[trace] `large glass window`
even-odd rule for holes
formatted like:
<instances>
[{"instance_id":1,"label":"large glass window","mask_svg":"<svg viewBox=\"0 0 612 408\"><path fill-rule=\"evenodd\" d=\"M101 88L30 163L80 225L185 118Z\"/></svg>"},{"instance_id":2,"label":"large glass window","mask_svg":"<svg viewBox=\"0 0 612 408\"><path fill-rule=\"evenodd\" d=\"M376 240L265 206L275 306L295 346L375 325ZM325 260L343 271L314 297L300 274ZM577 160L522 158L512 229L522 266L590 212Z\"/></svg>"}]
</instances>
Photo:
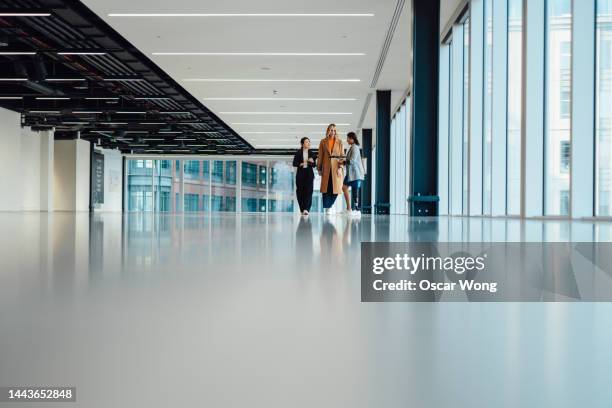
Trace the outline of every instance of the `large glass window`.
<instances>
[{"instance_id":1,"label":"large glass window","mask_svg":"<svg viewBox=\"0 0 612 408\"><path fill-rule=\"evenodd\" d=\"M492 190L492 97L493 64L493 0L485 0L484 5L484 29L484 66L483 87L484 91L483 98L483 214L491 215L492 198L491 194Z\"/></svg>"},{"instance_id":2,"label":"large glass window","mask_svg":"<svg viewBox=\"0 0 612 408\"><path fill-rule=\"evenodd\" d=\"M294 169L291 162L285 161L276 161L274 162L270 162L270 179L268 200L269 212L294 212Z\"/></svg>"},{"instance_id":3,"label":"large glass window","mask_svg":"<svg viewBox=\"0 0 612 408\"><path fill-rule=\"evenodd\" d=\"M266 201L267 189L265 177L266 177L266 161L242 161L242 186L241 190L242 200L241 212L266 212ZM265 180L259 180L258 177L263 177Z\"/></svg>"},{"instance_id":4,"label":"large glass window","mask_svg":"<svg viewBox=\"0 0 612 408\"><path fill-rule=\"evenodd\" d=\"M208 200L210 188L209 161L191 160L184 160L184 211L189 212L198 212L209 211L209 205Z\"/></svg>"},{"instance_id":5,"label":"large glass window","mask_svg":"<svg viewBox=\"0 0 612 408\"><path fill-rule=\"evenodd\" d=\"M571 18L572 14L571 0L547 0L546 36L546 103L544 175L545 193L544 197L545 209L545 215L569 215L570 156L571 125L570 121L571 103L571 47L572 33Z\"/></svg>"},{"instance_id":6,"label":"large glass window","mask_svg":"<svg viewBox=\"0 0 612 408\"><path fill-rule=\"evenodd\" d=\"M176 191L180 191L177 181L175 181L175 167L172 160L128 160L126 165L127 181L125 188L126 196L126 205L127 211L151 211L168 212L175 211L174 203L172 199Z\"/></svg>"},{"instance_id":7,"label":"large glass window","mask_svg":"<svg viewBox=\"0 0 612 408\"><path fill-rule=\"evenodd\" d=\"M612 205L611 201L612 189L612 0L597 0L596 38L596 137L597 151L596 164L597 168L596 177L597 188L596 197L596 214L600 216L612 216Z\"/></svg>"},{"instance_id":8,"label":"large glass window","mask_svg":"<svg viewBox=\"0 0 612 408\"><path fill-rule=\"evenodd\" d=\"M463 68L463 109L462 160L462 184L463 188L462 195L462 214L468 215L469 185L469 127L470 105L469 99L470 77L470 21L468 17L464 24Z\"/></svg>"},{"instance_id":9,"label":"large glass window","mask_svg":"<svg viewBox=\"0 0 612 408\"><path fill-rule=\"evenodd\" d=\"M227 161L215 160L212 165L211 207L212 211L229 212L236 212L236 173L237 161Z\"/></svg>"},{"instance_id":10,"label":"large glass window","mask_svg":"<svg viewBox=\"0 0 612 408\"><path fill-rule=\"evenodd\" d=\"M523 0L508 0L508 49L507 53L509 65L508 70L507 105L507 215L519 215L521 208L521 141L522 119L522 61L523 47L522 43L523 33Z\"/></svg>"}]
</instances>

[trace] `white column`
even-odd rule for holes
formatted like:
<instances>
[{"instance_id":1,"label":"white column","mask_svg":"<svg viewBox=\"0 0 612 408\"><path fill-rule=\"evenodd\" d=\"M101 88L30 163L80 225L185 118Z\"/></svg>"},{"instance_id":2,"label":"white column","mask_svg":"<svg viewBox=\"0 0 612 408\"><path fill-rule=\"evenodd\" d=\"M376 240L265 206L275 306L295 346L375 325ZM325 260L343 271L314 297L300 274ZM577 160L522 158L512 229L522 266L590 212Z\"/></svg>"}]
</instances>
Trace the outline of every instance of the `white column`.
<instances>
[{"instance_id":1,"label":"white column","mask_svg":"<svg viewBox=\"0 0 612 408\"><path fill-rule=\"evenodd\" d=\"M595 162L594 158L595 130L595 71L592 63L595 59L595 48L596 44L595 35L596 13L595 0L573 0L572 35L572 92L571 141L571 179L570 183L571 217L586 217L594 215L594 172Z\"/></svg>"},{"instance_id":2,"label":"white column","mask_svg":"<svg viewBox=\"0 0 612 408\"><path fill-rule=\"evenodd\" d=\"M498 216L506 214L507 176L506 172L507 152L507 99L508 39L508 19L507 0L493 1L493 59L492 96L492 209L491 215ZM521 69L513 66L512 69Z\"/></svg>"},{"instance_id":3,"label":"white column","mask_svg":"<svg viewBox=\"0 0 612 408\"><path fill-rule=\"evenodd\" d=\"M44 131L40 133L40 211L52 212L54 208L54 131Z\"/></svg>"},{"instance_id":4,"label":"white column","mask_svg":"<svg viewBox=\"0 0 612 408\"><path fill-rule=\"evenodd\" d=\"M242 176L241 178L242 172L242 160L237 159L236 162L236 212L241 214L242 210Z\"/></svg>"},{"instance_id":5,"label":"white column","mask_svg":"<svg viewBox=\"0 0 612 408\"><path fill-rule=\"evenodd\" d=\"M543 216L543 204L544 182L543 172L544 144L544 105L545 97L544 93L545 71L545 0L524 0L524 36L523 91L522 166L521 176L522 186L522 217Z\"/></svg>"},{"instance_id":6,"label":"white column","mask_svg":"<svg viewBox=\"0 0 612 408\"><path fill-rule=\"evenodd\" d=\"M54 191L53 195L54 199L54 208L58 211L89 211L90 179L90 142L78 139L76 140L58 140L54 142Z\"/></svg>"}]
</instances>

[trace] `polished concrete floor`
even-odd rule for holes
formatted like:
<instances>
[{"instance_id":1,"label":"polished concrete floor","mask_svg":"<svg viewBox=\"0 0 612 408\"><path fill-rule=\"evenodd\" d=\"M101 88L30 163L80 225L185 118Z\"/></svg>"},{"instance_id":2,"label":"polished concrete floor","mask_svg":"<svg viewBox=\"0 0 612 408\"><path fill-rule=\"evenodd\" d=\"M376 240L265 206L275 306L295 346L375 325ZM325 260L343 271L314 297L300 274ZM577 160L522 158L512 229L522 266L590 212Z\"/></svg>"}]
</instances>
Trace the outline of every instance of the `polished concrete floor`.
<instances>
[{"instance_id":1,"label":"polished concrete floor","mask_svg":"<svg viewBox=\"0 0 612 408\"><path fill-rule=\"evenodd\" d=\"M0 386L31 385L76 385L78 403L65 406L92 407L491 407L612 407L612 303L360 303L359 241L439 240L444 241L612 241L612 223L461 218L413 219L402 216L364 218L359 221L313 216L306 222L293 215L118 215L0 213Z\"/></svg>"}]
</instances>

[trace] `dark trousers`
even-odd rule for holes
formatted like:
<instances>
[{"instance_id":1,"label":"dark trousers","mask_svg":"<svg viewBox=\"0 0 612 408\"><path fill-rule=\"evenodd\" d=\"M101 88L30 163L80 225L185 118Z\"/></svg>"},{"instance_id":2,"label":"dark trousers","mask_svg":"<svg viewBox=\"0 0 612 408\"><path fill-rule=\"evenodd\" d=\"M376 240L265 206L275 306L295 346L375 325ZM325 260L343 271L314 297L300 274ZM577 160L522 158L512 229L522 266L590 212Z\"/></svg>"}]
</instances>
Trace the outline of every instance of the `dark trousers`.
<instances>
[{"instance_id":1,"label":"dark trousers","mask_svg":"<svg viewBox=\"0 0 612 408\"><path fill-rule=\"evenodd\" d=\"M312 202L313 186L313 179L306 174L299 174L296 180L296 196L299 206L300 212L306 211L310 211Z\"/></svg>"},{"instance_id":2,"label":"dark trousers","mask_svg":"<svg viewBox=\"0 0 612 408\"><path fill-rule=\"evenodd\" d=\"M334 204L337 197L337 196L338 195L333 193L333 181L331 173L331 168L330 171L328 175L327 186L327 191L322 193L323 205L324 209L331 208Z\"/></svg>"}]
</instances>

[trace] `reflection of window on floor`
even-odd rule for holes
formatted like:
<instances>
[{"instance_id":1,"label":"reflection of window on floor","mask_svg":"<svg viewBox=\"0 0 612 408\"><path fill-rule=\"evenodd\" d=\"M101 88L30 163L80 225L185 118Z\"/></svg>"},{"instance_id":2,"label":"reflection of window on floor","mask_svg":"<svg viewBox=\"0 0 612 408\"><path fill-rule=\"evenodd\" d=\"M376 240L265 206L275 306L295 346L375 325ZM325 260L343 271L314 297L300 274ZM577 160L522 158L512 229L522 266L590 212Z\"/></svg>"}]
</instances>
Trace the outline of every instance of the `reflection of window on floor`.
<instances>
[{"instance_id":1,"label":"reflection of window on floor","mask_svg":"<svg viewBox=\"0 0 612 408\"><path fill-rule=\"evenodd\" d=\"M185 211L198 211L199 203L199 198L198 194L184 194L184 207Z\"/></svg>"},{"instance_id":2,"label":"reflection of window on floor","mask_svg":"<svg viewBox=\"0 0 612 408\"><path fill-rule=\"evenodd\" d=\"M565 215L569 214L570 200L569 190L563 190L561 191L560 192L560 202L561 214Z\"/></svg>"},{"instance_id":3,"label":"reflection of window on floor","mask_svg":"<svg viewBox=\"0 0 612 408\"><path fill-rule=\"evenodd\" d=\"M560 145L561 151L561 163L560 168L561 172L566 173L568 173L570 168L570 142L568 141L561 141Z\"/></svg>"},{"instance_id":4,"label":"reflection of window on floor","mask_svg":"<svg viewBox=\"0 0 612 408\"><path fill-rule=\"evenodd\" d=\"M270 206L269 211L272 212L293 212L293 201L285 200L279 200L271 199L270 202Z\"/></svg>"},{"instance_id":5,"label":"reflection of window on floor","mask_svg":"<svg viewBox=\"0 0 612 408\"><path fill-rule=\"evenodd\" d=\"M129 194L128 209L130 211L152 211L152 193L150 187L142 186L138 190L132 189Z\"/></svg>"}]
</instances>

